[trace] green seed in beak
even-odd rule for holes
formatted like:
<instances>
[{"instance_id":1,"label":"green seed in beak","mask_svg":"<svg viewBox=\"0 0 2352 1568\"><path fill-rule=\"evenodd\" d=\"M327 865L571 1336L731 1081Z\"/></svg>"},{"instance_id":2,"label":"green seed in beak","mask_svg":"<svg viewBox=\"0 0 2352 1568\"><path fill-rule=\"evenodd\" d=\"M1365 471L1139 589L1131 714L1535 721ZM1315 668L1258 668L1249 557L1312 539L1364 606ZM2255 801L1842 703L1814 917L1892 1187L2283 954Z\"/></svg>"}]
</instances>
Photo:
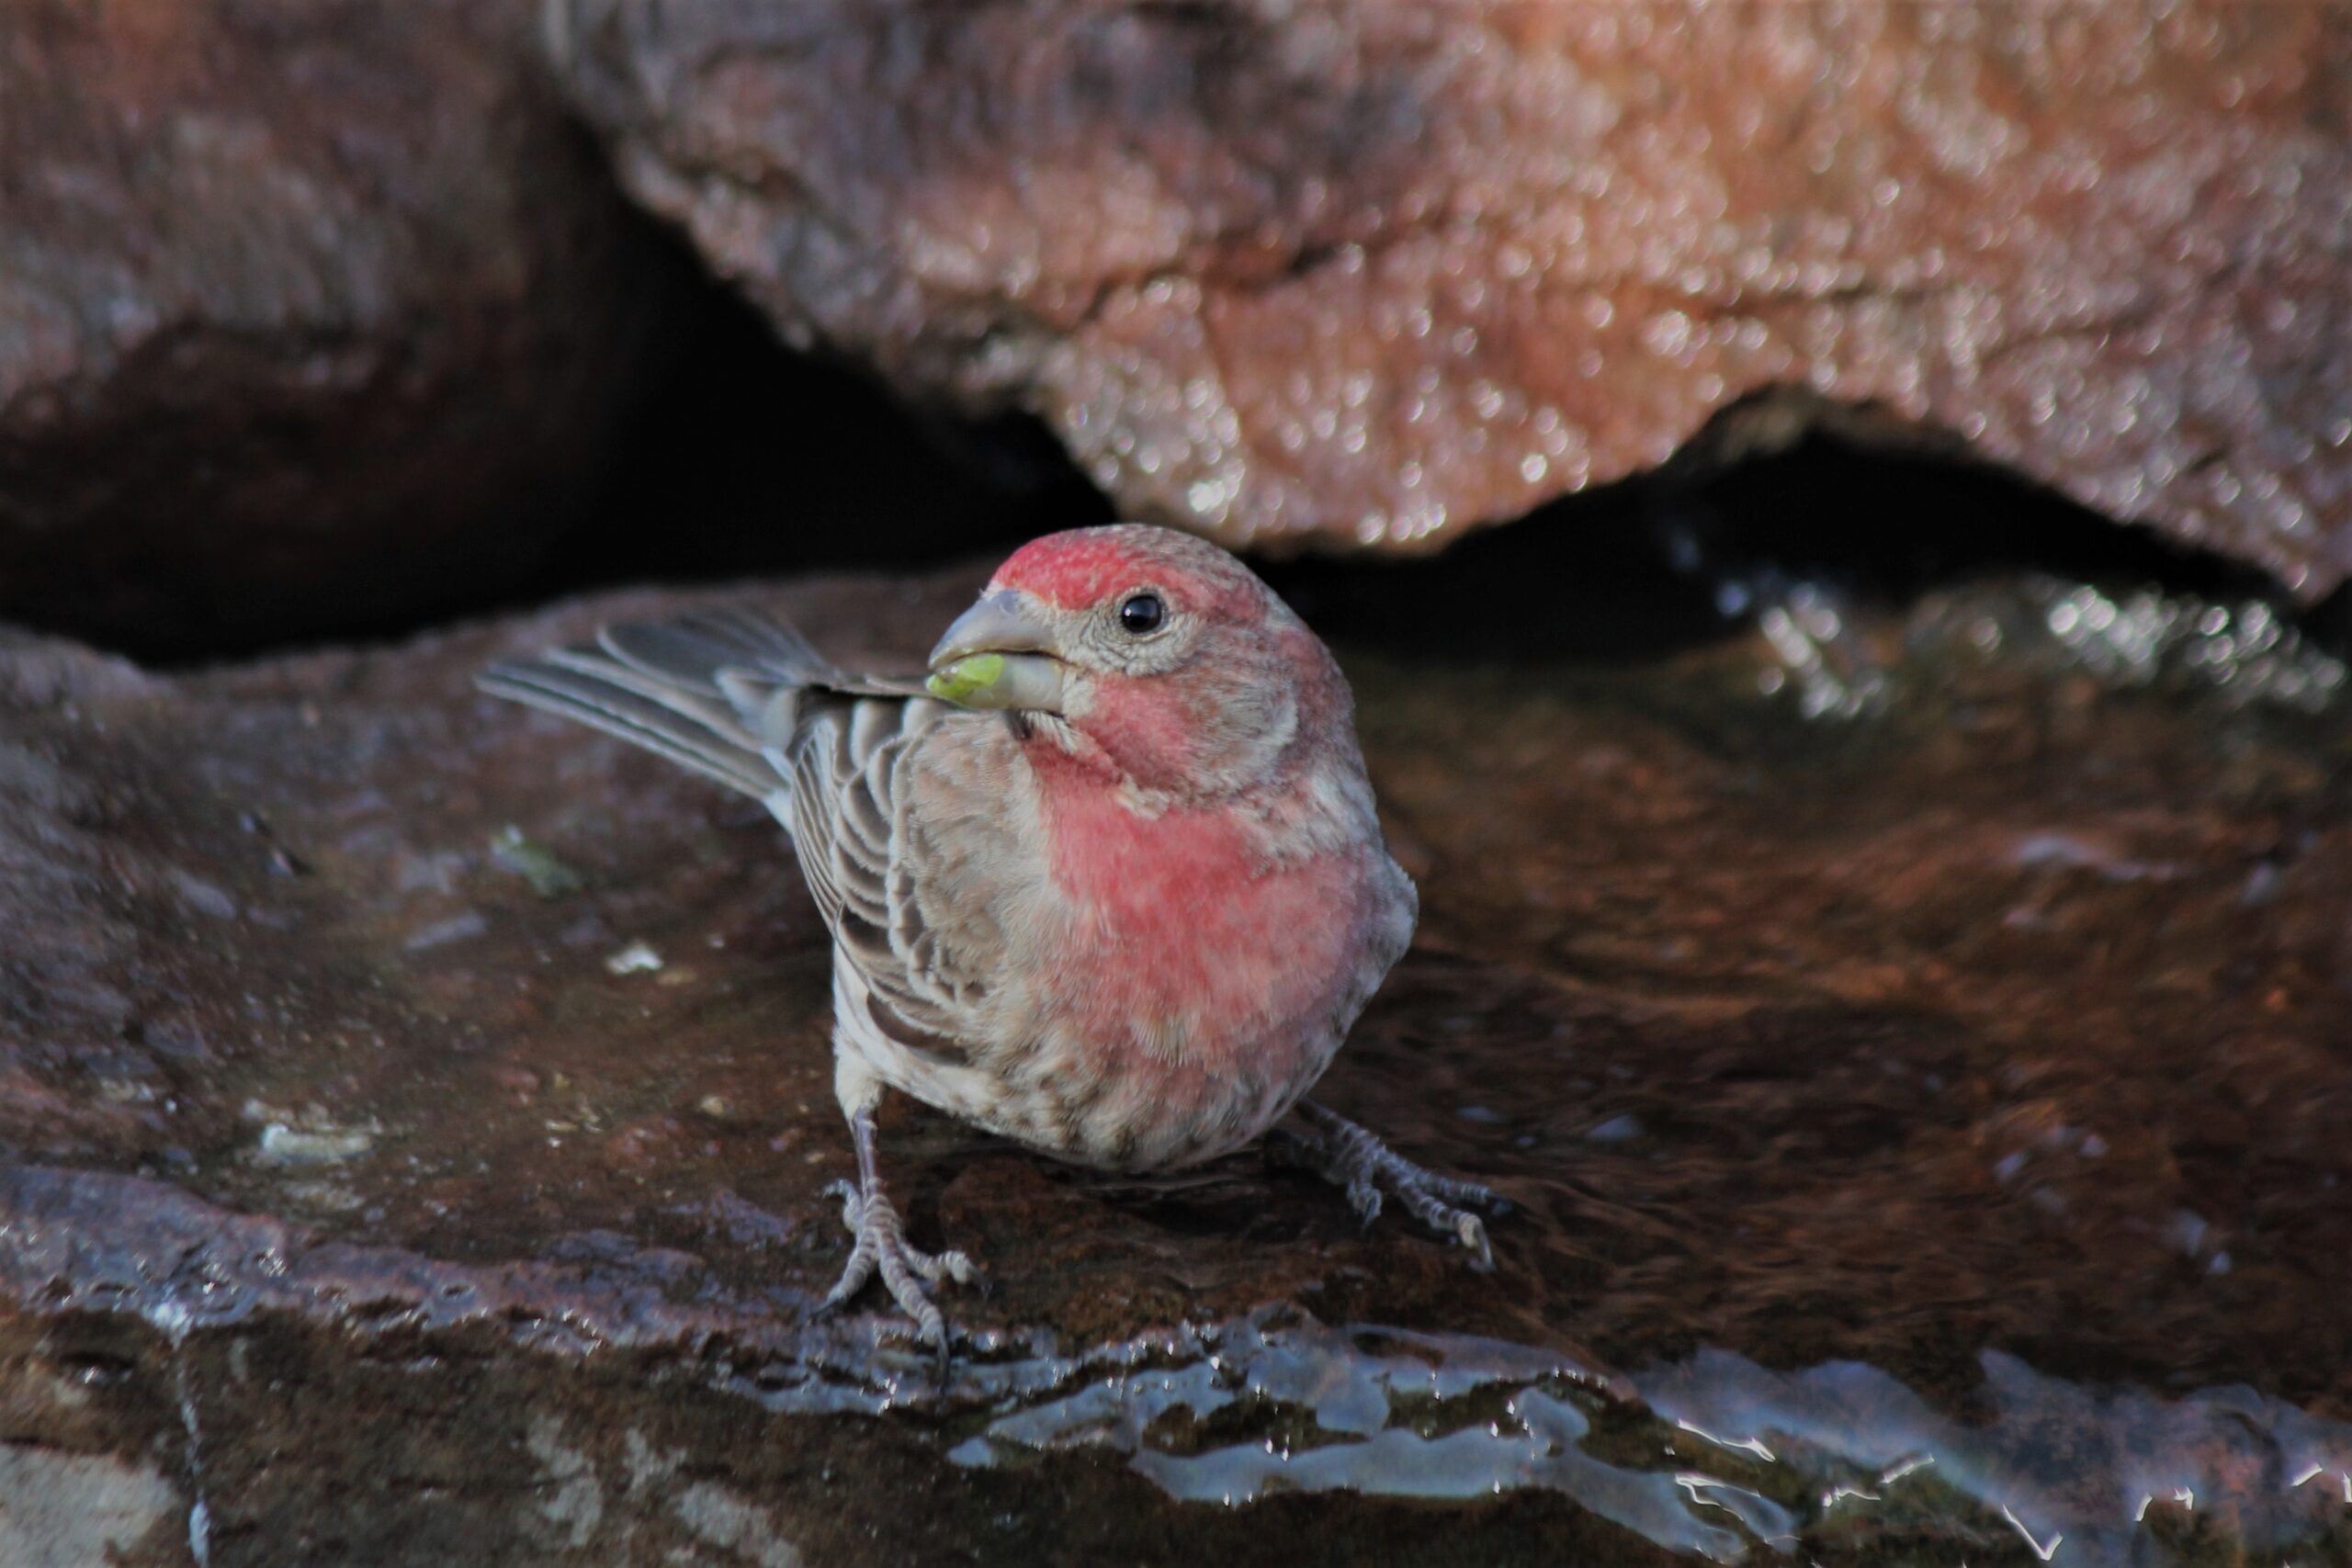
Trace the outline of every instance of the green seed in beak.
<instances>
[{"instance_id":1,"label":"green seed in beak","mask_svg":"<svg viewBox=\"0 0 2352 1568\"><path fill-rule=\"evenodd\" d=\"M936 698L960 705L975 705L973 699L995 690L1003 683L1006 668L1005 656L995 653L980 653L965 657L931 673L925 682L926 690Z\"/></svg>"},{"instance_id":2,"label":"green seed in beak","mask_svg":"<svg viewBox=\"0 0 2352 1568\"><path fill-rule=\"evenodd\" d=\"M1059 714L1063 693L1062 666L1051 657L1025 652L989 650L973 652L938 665L927 680L926 688L933 696L966 708Z\"/></svg>"}]
</instances>

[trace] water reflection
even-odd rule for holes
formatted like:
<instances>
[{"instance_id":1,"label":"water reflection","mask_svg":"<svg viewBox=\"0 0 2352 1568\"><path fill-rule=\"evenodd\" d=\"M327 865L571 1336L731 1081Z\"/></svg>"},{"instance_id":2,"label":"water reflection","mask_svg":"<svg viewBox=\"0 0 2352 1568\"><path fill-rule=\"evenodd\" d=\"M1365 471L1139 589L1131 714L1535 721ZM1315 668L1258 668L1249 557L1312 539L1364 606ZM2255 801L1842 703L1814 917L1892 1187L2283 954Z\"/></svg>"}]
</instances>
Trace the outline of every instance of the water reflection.
<instances>
[{"instance_id":1,"label":"water reflection","mask_svg":"<svg viewBox=\"0 0 2352 1568\"><path fill-rule=\"evenodd\" d=\"M1618 1381L1557 1353L1474 1337L1327 1325L1288 1309L1158 1342L1135 1363L1078 1376L1042 1397L1008 1402L948 1455L961 1466L1012 1466L1035 1451L1106 1446L1176 1500L1236 1505L1283 1493L1345 1491L1376 1495L1464 1500L1526 1488L1550 1489L1671 1551L1729 1562L1753 1553L1869 1555L1912 1540L2024 1550L2041 1561L2085 1564L2171 1560L2178 1537L2196 1531L2224 1558L2352 1547L2352 1425L2320 1418L2241 1386L2201 1390L2176 1399L2066 1383L1996 1351L1982 1356L1984 1420L1964 1422L1940 1413L1886 1372L1852 1361L1781 1372L1719 1350Z\"/></svg>"}]
</instances>

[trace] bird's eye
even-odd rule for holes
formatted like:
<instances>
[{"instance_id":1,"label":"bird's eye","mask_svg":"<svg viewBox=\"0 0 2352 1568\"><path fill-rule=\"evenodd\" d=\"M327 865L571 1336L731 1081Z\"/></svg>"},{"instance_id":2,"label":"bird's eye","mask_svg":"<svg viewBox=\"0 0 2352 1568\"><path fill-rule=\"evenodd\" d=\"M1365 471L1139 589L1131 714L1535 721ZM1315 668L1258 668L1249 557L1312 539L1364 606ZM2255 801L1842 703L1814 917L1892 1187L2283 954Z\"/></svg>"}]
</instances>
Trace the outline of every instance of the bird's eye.
<instances>
[{"instance_id":1,"label":"bird's eye","mask_svg":"<svg viewBox=\"0 0 2352 1568\"><path fill-rule=\"evenodd\" d=\"M1135 637L1148 636L1159 629L1164 622L1166 611L1163 602L1157 594L1146 592L1136 593L1125 599L1119 607L1119 620L1124 630Z\"/></svg>"}]
</instances>

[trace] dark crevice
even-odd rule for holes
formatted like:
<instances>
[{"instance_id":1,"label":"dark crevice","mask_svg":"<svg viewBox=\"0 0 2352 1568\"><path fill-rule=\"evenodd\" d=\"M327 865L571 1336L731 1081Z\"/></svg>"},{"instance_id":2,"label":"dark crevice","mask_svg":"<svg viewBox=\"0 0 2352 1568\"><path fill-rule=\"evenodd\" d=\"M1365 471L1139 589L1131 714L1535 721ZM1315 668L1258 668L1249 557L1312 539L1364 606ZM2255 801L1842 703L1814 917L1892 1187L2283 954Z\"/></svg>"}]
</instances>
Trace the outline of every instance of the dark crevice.
<instances>
[{"instance_id":1,"label":"dark crevice","mask_svg":"<svg viewBox=\"0 0 2352 1568\"><path fill-rule=\"evenodd\" d=\"M2305 634L2317 645L2339 659L2352 660L2352 582L2346 582L2301 615L2301 625Z\"/></svg>"},{"instance_id":2,"label":"dark crevice","mask_svg":"<svg viewBox=\"0 0 2352 1568\"><path fill-rule=\"evenodd\" d=\"M676 358L631 428L630 444L603 500L510 599L520 603L627 582L707 581L823 568L896 568L1013 545L1040 532L1109 520L1111 509L1036 421L1012 416L978 422L906 403L857 368L821 355L797 354L778 344L773 329L751 306L714 286L685 330Z\"/></svg>"},{"instance_id":3,"label":"dark crevice","mask_svg":"<svg viewBox=\"0 0 2352 1568\"><path fill-rule=\"evenodd\" d=\"M1318 627L1342 639L1392 644L1408 635L1416 649L1472 659L1635 659L1657 656L1726 635L1779 590L1799 582L1823 584L1868 603L1897 605L1938 586L2005 571L2030 570L2120 590L2146 586L2221 600L2261 599L2333 649L2342 649L2352 616L2343 590L2313 611L2298 612L2279 584L2258 570L2111 520L2003 471L1948 457L1889 452L1817 433L1771 455L1598 489L1544 505L1510 525L1472 533L1438 558L1408 561L1309 558L1266 568L1268 578Z\"/></svg>"},{"instance_id":4,"label":"dark crevice","mask_svg":"<svg viewBox=\"0 0 2352 1568\"><path fill-rule=\"evenodd\" d=\"M520 608L603 589L651 582L688 584L834 568L899 569L975 550L1007 549L1035 533L1105 520L1108 509L1034 423L1009 419L977 425L908 406L852 367L785 349L746 304L715 296L687 326L673 367L650 389L599 502L495 596L469 608L477 614Z\"/></svg>"}]
</instances>

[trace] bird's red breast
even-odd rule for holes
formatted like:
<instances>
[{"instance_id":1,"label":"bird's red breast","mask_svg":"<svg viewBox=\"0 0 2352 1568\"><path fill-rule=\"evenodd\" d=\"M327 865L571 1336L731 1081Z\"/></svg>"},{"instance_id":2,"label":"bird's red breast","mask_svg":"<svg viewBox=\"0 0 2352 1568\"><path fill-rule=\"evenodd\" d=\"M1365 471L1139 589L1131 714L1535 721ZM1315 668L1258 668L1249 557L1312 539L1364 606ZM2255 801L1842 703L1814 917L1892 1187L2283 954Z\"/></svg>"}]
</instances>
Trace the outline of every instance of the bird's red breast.
<instances>
[{"instance_id":1,"label":"bird's red breast","mask_svg":"<svg viewBox=\"0 0 2352 1568\"><path fill-rule=\"evenodd\" d=\"M1366 850L1359 845L1288 861L1271 858L1244 808L1231 804L1143 810L1090 769L1048 759L1039 767L1040 803L1051 847L1049 872L1069 924L1056 954L1069 1025L1102 1050L1152 1055L1193 1071L1281 1073L1280 1053L1318 1047L1321 1027L1341 993L1356 983L1368 889Z\"/></svg>"}]
</instances>

